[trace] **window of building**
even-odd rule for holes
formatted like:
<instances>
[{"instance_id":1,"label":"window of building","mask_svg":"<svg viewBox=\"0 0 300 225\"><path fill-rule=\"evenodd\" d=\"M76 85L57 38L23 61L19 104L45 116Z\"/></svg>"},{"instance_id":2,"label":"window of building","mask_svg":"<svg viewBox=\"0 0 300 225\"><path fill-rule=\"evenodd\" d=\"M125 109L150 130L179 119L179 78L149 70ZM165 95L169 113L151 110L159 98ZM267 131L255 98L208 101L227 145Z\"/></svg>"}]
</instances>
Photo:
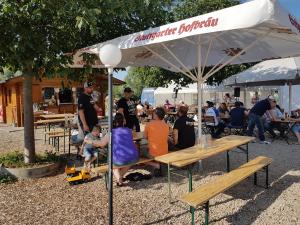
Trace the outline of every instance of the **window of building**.
<instances>
[{"instance_id":1,"label":"window of building","mask_svg":"<svg viewBox=\"0 0 300 225\"><path fill-rule=\"evenodd\" d=\"M60 89L59 94L59 102L62 103L72 103L72 90L68 88L63 88L65 89Z\"/></svg>"},{"instance_id":2,"label":"window of building","mask_svg":"<svg viewBox=\"0 0 300 225\"><path fill-rule=\"evenodd\" d=\"M47 102L53 97L51 96L55 96L55 92L53 87L45 87L47 88L43 88L43 98L45 102Z\"/></svg>"}]
</instances>

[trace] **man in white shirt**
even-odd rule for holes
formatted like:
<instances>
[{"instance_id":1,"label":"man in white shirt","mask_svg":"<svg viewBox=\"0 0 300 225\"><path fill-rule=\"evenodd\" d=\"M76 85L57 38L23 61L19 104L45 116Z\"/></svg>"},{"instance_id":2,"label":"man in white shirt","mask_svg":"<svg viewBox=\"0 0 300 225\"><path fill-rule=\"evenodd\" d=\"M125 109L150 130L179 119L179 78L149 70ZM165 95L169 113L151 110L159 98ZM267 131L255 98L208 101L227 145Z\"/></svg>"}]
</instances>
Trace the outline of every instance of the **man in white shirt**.
<instances>
[{"instance_id":1,"label":"man in white shirt","mask_svg":"<svg viewBox=\"0 0 300 225\"><path fill-rule=\"evenodd\" d=\"M212 116L214 119L214 123L210 122L208 122L205 124L209 126L210 128L211 126L211 134L213 138L219 138L222 132L223 134L225 126L225 125L219 118L219 117L216 112L217 109L214 109L214 105L213 102L207 101L208 108L205 115L208 116Z\"/></svg>"}]
</instances>

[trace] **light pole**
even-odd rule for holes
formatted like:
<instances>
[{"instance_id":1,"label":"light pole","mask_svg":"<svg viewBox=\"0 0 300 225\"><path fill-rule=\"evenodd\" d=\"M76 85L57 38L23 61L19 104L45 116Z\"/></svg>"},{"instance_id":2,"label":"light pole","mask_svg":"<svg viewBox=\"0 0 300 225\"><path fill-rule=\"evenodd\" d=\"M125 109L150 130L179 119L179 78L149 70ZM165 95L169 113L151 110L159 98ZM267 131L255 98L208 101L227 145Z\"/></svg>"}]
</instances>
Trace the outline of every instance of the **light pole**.
<instances>
[{"instance_id":1,"label":"light pole","mask_svg":"<svg viewBox=\"0 0 300 225\"><path fill-rule=\"evenodd\" d=\"M108 130L109 136L108 156L109 172L108 177L109 181L108 181L109 203L109 208L108 212L109 220L109 225L113 225L113 176L112 172L113 166L112 160L113 158L113 154L112 149L113 151L112 133L112 129L113 111L112 113L113 107L113 102L112 93L113 95L112 88L113 68L119 64L121 60L122 56L121 51L117 46L110 44L108 44L103 46L100 50L99 57L101 61L105 66L108 70L108 85L109 105L108 120L109 128L109 132Z\"/></svg>"}]
</instances>

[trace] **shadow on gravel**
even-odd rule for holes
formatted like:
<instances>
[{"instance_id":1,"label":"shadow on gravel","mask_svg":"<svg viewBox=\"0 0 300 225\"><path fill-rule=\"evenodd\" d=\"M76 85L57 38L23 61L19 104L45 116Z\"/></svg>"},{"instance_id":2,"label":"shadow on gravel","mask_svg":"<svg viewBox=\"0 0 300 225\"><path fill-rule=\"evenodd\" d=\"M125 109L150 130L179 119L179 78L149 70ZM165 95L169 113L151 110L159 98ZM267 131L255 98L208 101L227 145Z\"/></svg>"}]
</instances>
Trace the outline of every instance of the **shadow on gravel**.
<instances>
[{"instance_id":1,"label":"shadow on gravel","mask_svg":"<svg viewBox=\"0 0 300 225\"><path fill-rule=\"evenodd\" d=\"M236 188L232 188L230 191L226 191L226 194L233 196L234 199L238 198L245 199L251 199L235 213L231 215L220 218L219 219L210 221L212 223L218 222L225 218L229 224L242 225L249 225L253 223L258 218L260 214L270 206L282 193L284 191L288 188L295 183L300 183L300 177L296 176L289 175L285 175L272 183L269 189L263 189L259 187L254 186L254 190L249 190L249 182L244 182L244 186L248 186L248 188L244 187L241 188L242 185L237 186Z\"/></svg>"}]
</instances>

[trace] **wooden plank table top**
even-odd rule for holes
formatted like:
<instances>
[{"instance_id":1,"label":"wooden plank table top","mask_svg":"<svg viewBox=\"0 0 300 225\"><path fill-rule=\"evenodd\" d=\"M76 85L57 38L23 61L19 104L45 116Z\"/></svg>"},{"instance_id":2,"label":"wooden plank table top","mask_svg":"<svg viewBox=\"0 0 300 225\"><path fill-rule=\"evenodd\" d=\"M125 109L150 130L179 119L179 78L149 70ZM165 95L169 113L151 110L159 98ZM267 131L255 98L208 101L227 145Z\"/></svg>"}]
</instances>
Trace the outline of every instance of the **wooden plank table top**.
<instances>
[{"instance_id":1,"label":"wooden plank table top","mask_svg":"<svg viewBox=\"0 0 300 225\"><path fill-rule=\"evenodd\" d=\"M33 123L36 125L43 124L49 124L54 123L65 122L65 118L61 118L59 119L49 119L39 120ZM67 120L69 121L73 118L68 117Z\"/></svg>"},{"instance_id":2,"label":"wooden plank table top","mask_svg":"<svg viewBox=\"0 0 300 225\"><path fill-rule=\"evenodd\" d=\"M182 150L166 154L161 156L155 157L155 160L159 162L172 165L178 167L183 167L191 164L200 160L208 158L213 156L233 149L239 146L246 144L255 139L254 137L244 136L231 135L215 140L211 141L210 147L204 148L199 145L196 145L192 147Z\"/></svg>"},{"instance_id":3,"label":"wooden plank table top","mask_svg":"<svg viewBox=\"0 0 300 225\"><path fill-rule=\"evenodd\" d=\"M47 114L41 115L39 116L45 119L59 119L67 117L74 117L74 114L66 113L68 114Z\"/></svg>"},{"instance_id":4,"label":"wooden plank table top","mask_svg":"<svg viewBox=\"0 0 300 225\"><path fill-rule=\"evenodd\" d=\"M133 140L135 141L139 141L143 139L144 137L144 132L133 132Z\"/></svg>"},{"instance_id":5,"label":"wooden plank table top","mask_svg":"<svg viewBox=\"0 0 300 225\"><path fill-rule=\"evenodd\" d=\"M278 119L274 120L274 122L285 123L300 123L300 119L298 118L299 119L295 118L285 118L284 120Z\"/></svg>"}]
</instances>

